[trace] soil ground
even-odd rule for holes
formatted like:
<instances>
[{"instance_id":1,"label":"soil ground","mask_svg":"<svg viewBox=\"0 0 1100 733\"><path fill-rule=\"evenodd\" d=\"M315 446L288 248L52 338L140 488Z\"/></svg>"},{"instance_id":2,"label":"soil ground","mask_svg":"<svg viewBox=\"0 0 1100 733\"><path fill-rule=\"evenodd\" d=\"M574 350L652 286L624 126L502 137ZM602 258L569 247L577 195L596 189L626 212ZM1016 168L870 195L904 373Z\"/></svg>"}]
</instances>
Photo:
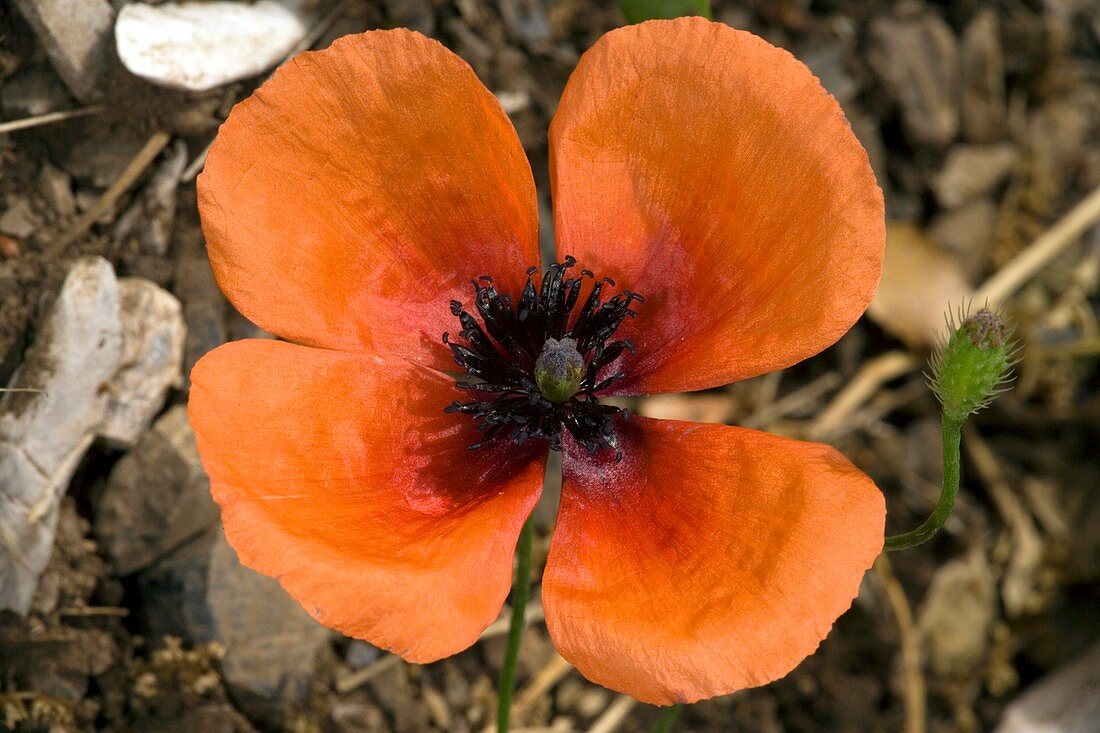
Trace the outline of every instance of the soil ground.
<instances>
[{"instance_id":1,"label":"soil ground","mask_svg":"<svg viewBox=\"0 0 1100 733\"><path fill-rule=\"evenodd\" d=\"M964 488L954 517L935 542L892 556L868 575L858 599L816 653L782 681L687 708L678 731L834 732L995 730L1039 681L1062 672L1048 696L1071 690L1063 715L1100 687L1073 687L1071 663L1100 638L1100 327L1100 231L1093 226L1017 287L1005 304L1024 349L1014 388L973 420L964 439ZM804 60L841 102L869 153L886 195L892 248L915 252L912 269L886 286L938 313L939 284L953 276L976 286L999 272L1100 184L1100 5L1086 0L961 0L951 3L873 0L717 0L714 18L761 35ZM204 534L142 573L121 574L97 523L106 486L129 452L98 443L88 451L68 486L52 558L29 616L0 615L0 729L144 731L475 731L491 721L503 637L490 638L454 658L426 666L408 665L341 636L317 644L315 664L265 697L253 678L230 677L222 628L205 636L187 623L169 624L152 611L175 599L201 604L174 572L214 564L217 544ZM0 386L16 375L75 256L90 254L107 258L119 275L146 278L179 296L190 331L184 367L221 341L255 334L255 328L231 311L206 274L192 178L177 183L170 207L141 207L135 228L118 226L172 154L196 161L231 108L261 81L257 78L197 96L161 89L132 77L111 57L98 114L0 136ZM923 361L928 350L907 336L913 315L888 309L862 321L833 348L785 372L702 393L637 400L632 408L654 416L741 424L834 444L876 480L888 499L890 532L916 527L935 502L940 478L937 405L917 367L889 368L908 354ZM616 5L585 0L352 0L314 47L347 33L402 24L430 33L466 59L507 108L531 161L545 214L549 211L546 135L559 95L581 52L624 19ZM525 636L520 681L519 725L531 730L651 731L658 710L629 703L586 681L556 658L543 625L536 620ZM0 120L81 106L58 80L33 29L7 0L0 2ZM85 231L58 246L157 131L169 132L172 143ZM555 510L550 490L538 515L537 566L545 559ZM154 251L140 234L161 222L171 227L166 251ZM186 384L171 393L165 409L186 402ZM863 399L849 400L859 385L870 385Z\"/></svg>"}]
</instances>

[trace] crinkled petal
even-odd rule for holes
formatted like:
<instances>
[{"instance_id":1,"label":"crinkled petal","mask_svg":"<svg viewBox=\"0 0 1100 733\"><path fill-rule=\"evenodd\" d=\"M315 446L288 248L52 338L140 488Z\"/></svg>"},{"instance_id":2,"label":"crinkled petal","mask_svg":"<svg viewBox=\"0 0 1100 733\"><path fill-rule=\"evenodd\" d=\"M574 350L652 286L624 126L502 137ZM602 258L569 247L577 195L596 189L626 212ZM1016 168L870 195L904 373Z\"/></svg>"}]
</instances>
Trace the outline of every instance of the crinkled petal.
<instances>
[{"instance_id":1,"label":"crinkled petal","mask_svg":"<svg viewBox=\"0 0 1100 733\"><path fill-rule=\"evenodd\" d=\"M472 419L442 411L458 394L449 380L430 369L407 363L264 340L229 343L206 355L193 370L189 411L201 456L230 541L245 565L276 578L320 623L394 652L415 663L432 661L467 648L499 613L510 586L512 564L518 533L541 492L545 459L532 450L467 449L477 438Z\"/></svg>"},{"instance_id":2,"label":"crinkled petal","mask_svg":"<svg viewBox=\"0 0 1100 733\"><path fill-rule=\"evenodd\" d=\"M237 106L219 132L199 181L199 205L210 258L219 285L242 313L264 329L297 343L368 353L392 353L440 367L449 363L448 352L438 345L441 333L456 326L447 306L450 298L470 299L469 280L483 274L493 275L506 292L522 287L525 268L538 264L537 205L530 167L513 128L494 96L482 85L468 65L437 42L405 30L369 32L339 39L326 50L301 54L276 72L254 95Z\"/></svg>"},{"instance_id":3,"label":"crinkled petal","mask_svg":"<svg viewBox=\"0 0 1100 733\"><path fill-rule=\"evenodd\" d=\"M549 631L558 651L592 681L652 704L689 702L767 683L783 676L814 651L856 595L862 577L884 545L884 498L870 479L832 448L735 427L635 418L621 426L623 460L617 464L609 452L592 457L574 443L566 448L561 506L541 590Z\"/></svg>"},{"instance_id":4,"label":"crinkled petal","mask_svg":"<svg viewBox=\"0 0 1100 733\"><path fill-rule=\"evenodd\" d=\"M836 102L802 63L756 36L696 17L655 21L611 31L585 53L565 89L550 129L551 173L558 255L574 254L582 265L648 298L618 335L632 339L639 351L614 393L654 393L704 389L786 367L829 347L855 323L870 302L879 278L885 242L883 199L864 152Z\"/></svg>"}]
</instances>

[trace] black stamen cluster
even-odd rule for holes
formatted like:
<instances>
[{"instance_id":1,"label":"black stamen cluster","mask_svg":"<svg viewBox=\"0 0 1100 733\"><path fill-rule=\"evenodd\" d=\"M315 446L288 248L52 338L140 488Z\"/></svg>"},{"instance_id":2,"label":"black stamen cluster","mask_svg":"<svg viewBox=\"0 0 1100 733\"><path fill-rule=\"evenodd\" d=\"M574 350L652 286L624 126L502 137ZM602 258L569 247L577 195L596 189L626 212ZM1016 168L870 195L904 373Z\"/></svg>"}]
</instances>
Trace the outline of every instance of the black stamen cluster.
<instances>
[{"instance_id":1,"label":"black stamen cluster","mask_svg":"<svg viewBox=\"0 0 1100 733\"><path fill-rule=\"evenodd\" d=\"M616 285L609 277L595 282L575 317L573 311L578 306L584 278L595 279L591 271L581 270L578 277L566 276L577 260L568 255L563 262L550 265L537 290L534 281L538 268L527 270L527 282L517 303L494 287L492 277L482 276L472 283L475 290L474 304L481 323L457 301L451 301L451 310L463 328L458 334L466 343L457 343L445 332L442 338L469 379L456 382L458 387L476 394L477 400L453 403L444 410L472 415L483 435L470 449L477 449L502 438L521 444L532 438L545 438L553 450L560 450L563 425L591 454L607 446L621 454L613 429L613 418L622 409L600 404L595 395L625 376L620 371L600 379L600 373L626 351L635 352L630 340L609 340L626 317L635 317L631 305L645 298L627 290L601 301L605 287ZM548 339L574 339L586 365L577 393L566 402L556 403L540 394L535 375L536 362Z\"/></svg>"}]
</instances>

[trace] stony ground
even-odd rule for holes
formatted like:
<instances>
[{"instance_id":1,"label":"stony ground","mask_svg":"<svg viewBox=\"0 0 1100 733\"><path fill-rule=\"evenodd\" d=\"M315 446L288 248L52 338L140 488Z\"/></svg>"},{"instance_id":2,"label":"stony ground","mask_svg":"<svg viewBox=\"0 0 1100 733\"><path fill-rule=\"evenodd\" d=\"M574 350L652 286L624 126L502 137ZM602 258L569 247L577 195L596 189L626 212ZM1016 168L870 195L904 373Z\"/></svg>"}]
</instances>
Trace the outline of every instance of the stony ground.
<instances>
[{"instance_id":1,"label":"stony ground","mask_svg":"<svg viewBox=\"0 0 1100 733\"><path fill-rule=\"evenodd\" d=\"M940 471L936 406L919 371L945 301L994 294L1004 297L1024 348L1015 389L975 420L964 438L965 486L955 515L937 541L879 564L819 652L781 682L688 708L679 726L682 731L1046 731L1039 722L1058 718L1066 731L1096 731L1100 712L1100 471L1095 448L1100 440L1100 236L1094 213L1037 265L1021 269L1016 258L1062 234L1055 224L1100 185L1100 6L1094 0L921 2L873 0L716 1L715 17L789 49L810 66L845 108L886 192L890 229L887 277L871 315L827 353L787 371L710 392L638 401L634 409L655 416L735 423L833 443L875 478L887 496L892 531L919 523L936 499ZM0 15L0 384L32 391L7 393L0 404L0 595L11 610L0 613L0 728L27 731L475 731L490 722L503 639L497 626L473 649L437 664L416 667L318 627L272 582L241 567L220 533L185 415L188 369L202 353L227 340L258 335L221 297L206 262L195 204L194 176L219 122L262 76L195 93L166 90L130 75L114 52L113 17L125 0L78 3L79 11L39 18L28 0L2 0ZM623 19L616 6L580 0L347 0L315 3L316 47L362 29L405 25L435 36L468 60L511 115L532 162L546 212L546 128L562 88L581 51ZM587 683L555 654L539 618L538 596L524 643L517 719L533 730L648 731L657 712ZM538 510L537 562L544 558L554 517L553 490ZM11 131L10 122L100 104L78 118Z\"/></svg>"}]
</instances>

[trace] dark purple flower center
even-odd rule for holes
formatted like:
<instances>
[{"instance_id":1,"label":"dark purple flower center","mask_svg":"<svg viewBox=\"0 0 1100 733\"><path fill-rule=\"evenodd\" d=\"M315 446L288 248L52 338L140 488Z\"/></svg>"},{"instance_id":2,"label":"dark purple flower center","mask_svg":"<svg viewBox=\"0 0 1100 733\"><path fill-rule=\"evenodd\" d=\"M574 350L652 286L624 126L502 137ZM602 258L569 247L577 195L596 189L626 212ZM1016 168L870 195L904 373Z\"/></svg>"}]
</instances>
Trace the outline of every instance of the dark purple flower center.
<instances>
[{"instance_id":1,"label":"dark purple flower center","mask_svg":"<svg viewBox=\"0 0 1100 733\"><path fill-rule=\"evenodd\" d=\"M567 275L577 261L568 255L563 262L550 265L538 289L534 284L537 268L528 269L526 284L515 305L510 295L498 293L490 276L482 276L472 283L475 291L474 305L481 322L458 301L451 301L451 310L462 326L459 343L444 332L442 341L450 348L458 366L465 370L466 378L456 382L459 388L471 392L475 400L451 403L445 411L466 413L475 419L482 436L470 448L475 450L497 440L509 440L521 444L532 438L546 439L553 450L560 450L563 427L591 453L610 447L622 458L614 431L614 416L624 412L621 408L600 404L596 396L623 377L623 372L603 374L625 351L635 352L629 340L611 340L624 318L636 316L631 304L645 301L641 295L625 290L604 300L604 289L616 285L609 277L596 281L591 271L581 270L576 278ZM580 298L584 278L594 279L591 290L582 304Z\"/></svg>"}]
</instances>

